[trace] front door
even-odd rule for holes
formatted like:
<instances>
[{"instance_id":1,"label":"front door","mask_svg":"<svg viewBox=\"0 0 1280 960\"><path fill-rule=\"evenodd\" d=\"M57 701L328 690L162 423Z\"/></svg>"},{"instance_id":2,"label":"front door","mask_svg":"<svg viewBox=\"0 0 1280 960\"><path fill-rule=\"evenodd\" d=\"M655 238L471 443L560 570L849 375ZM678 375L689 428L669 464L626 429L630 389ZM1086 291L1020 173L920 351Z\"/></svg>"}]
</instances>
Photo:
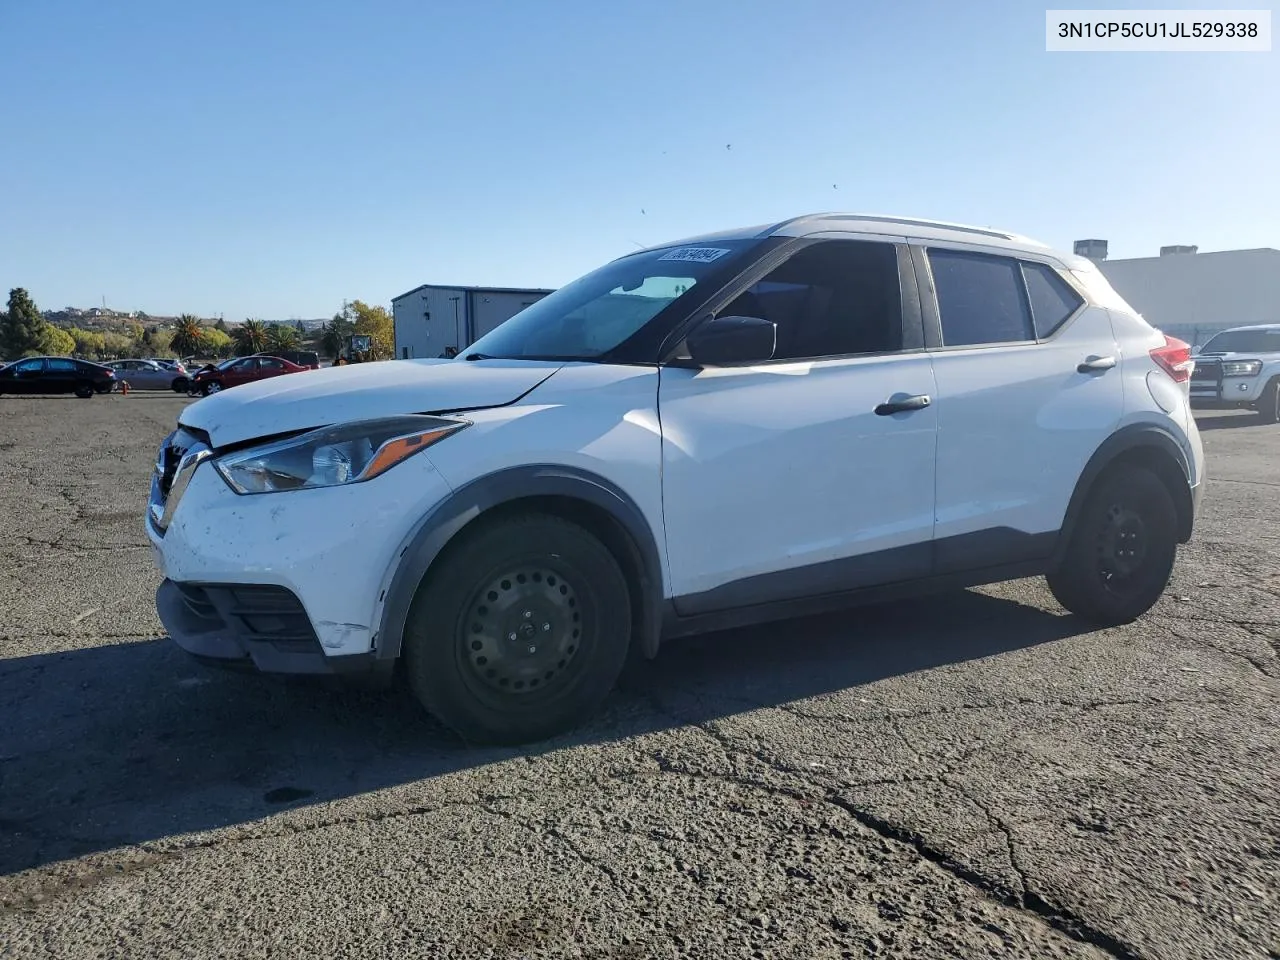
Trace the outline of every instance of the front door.
<instances>
[{"instance_id":1,"label":"front door","mask_svg":"<svg viewBox=\"0 0 1280 960\"><path fill-rule=\"evenodd\" d=\"M26 394L44 392L46 389L44 369L45 361L41 358L31 358L18 361L12 367L12 379L6 382L5 388L6 392L21 393Z\"/></svg>"},{"instance_id":2,"label":"front door","mask_svg":"<svg viewBox=\"0 0 1280 960\"><path fill-rule=\"evenodd\" d=\"M663 501L669 565L677 612L691 614L823 594L924 576L930 572L934 501L936 420L931 403L935 390L930 358L920 347L924 341L906 246L890 241L821 240L805 246L732 298L717 315L762 317L778 326L774 359L754 365L696 369L668 365L661 370L660 410L663 439ZM917 398L898 413L885 404Z\"/></svg>"}]
</instances>

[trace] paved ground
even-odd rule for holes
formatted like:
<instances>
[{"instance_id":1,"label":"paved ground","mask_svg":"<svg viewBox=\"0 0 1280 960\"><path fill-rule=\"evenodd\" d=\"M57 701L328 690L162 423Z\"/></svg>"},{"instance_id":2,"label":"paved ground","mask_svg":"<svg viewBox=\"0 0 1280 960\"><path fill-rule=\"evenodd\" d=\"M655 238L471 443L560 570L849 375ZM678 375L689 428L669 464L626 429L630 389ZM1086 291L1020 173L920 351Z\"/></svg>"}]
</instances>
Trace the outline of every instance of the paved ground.
<instances>
[{"instance_id":1,"label":"paved ground","mask_svg":"<svg viewBox=\"0 0 1280 960\"><path fill-rule=\"evenodd\" d=\"M185 401L136 393L87 401L0 397L0 957L596 956L1280 958L1280 432L1232 415L1203 421L1213 480L1196 540L1184 551L1173 588L1151 617L1129 628L1092 633L1056 607L1039 581L684 642L628 676L604 714L582 733L533 751L467 751L401 697L205 672L164 641L151 607L155 578L140 521L154 448Z\"/></svg>"}]
</instances>

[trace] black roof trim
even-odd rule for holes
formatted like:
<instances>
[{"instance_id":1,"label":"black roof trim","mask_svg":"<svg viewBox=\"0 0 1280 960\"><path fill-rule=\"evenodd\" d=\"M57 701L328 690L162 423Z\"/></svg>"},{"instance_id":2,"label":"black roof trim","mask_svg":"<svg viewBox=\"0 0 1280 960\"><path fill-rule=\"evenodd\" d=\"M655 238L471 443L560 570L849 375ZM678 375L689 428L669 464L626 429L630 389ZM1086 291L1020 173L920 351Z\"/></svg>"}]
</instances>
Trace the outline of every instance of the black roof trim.
<instances>
[{"instance_id":1,"label":"black roof trim","mask_svg":"<svg viewBox=\"0 0 1280 960\"><path fill-rule=\"evenodd\" d=\"M545 295L555 292L554 289L538 288L489 287L479 286L436 284L428 283L419 286L392 298L392 303L405 298L426 289L451 290L458 290L464 293L531 293Z\"/></svg>"}]
</instances>

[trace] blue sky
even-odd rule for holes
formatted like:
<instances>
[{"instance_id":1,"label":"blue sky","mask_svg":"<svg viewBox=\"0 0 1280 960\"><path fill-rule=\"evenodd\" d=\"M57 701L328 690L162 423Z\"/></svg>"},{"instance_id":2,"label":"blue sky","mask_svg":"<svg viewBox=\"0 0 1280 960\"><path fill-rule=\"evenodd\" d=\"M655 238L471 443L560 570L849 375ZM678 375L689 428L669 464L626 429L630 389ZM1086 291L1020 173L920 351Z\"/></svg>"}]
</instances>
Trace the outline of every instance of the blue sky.
<instances>
[{"instance_id":1,"label":"blue sky","mask_svg":"<svg viewBox=\"0 0 1280 960\"><path fill-rule=\"evenodd\" d=\"M1043 3L697 0L602 3L598 0L350 0L208 0L194 4L154 0L0 0L0 130L0 286L26 286L43 308L102 303L121 309L274 319L331 315L346 297L380 303L425 281L553 287L637 245L820 210L887 212L1006 227L1062 247L1083 236L1109 239L1113 257L1154 255L1162 243L1196 243L1202 250L1280 245L1280 54L1046 54Z\"/></svg>"}]
</instances>

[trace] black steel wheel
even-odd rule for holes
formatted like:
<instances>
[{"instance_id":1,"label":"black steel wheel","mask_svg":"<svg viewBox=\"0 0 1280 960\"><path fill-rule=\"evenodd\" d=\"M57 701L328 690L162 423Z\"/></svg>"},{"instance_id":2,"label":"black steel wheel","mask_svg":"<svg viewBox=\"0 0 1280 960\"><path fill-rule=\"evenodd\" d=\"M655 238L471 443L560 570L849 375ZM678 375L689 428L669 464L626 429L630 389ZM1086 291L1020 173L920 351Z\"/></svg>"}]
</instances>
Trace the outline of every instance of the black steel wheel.
<instances>
[{"instance_id":1,"label":"black steel wheel","mask_svg":"<svg viewBox=\"0 0 1280 960\"><path fill-rule=\"evenodd\" d=\"M405 670L411 687L426 709L471 743L521 743L544 739L574 726L599 706L611 689L625 661L630 640L630 602L625 577L609 550L584 528L555 516L530 514L483 525L451 547L434 564L415 597L404 639Z\"/></svg>"},{"instance_id":2,"label":"black steel wheel","mask_svg":"<svg viewBox=\"0 0 1280 960\"><path fill-rule=\"evenodd\" d=\"M1176 557L1177 539L1177 512L1168 489L1156 474L1138 467L1124 466L1108 471L1091 492L1073 531L1062 564L1046 578L1057 600L1071 612L1103 625L1131 622L1153 606L1168 584Z\"/></svg>"},{"instance_id":3,"label":"black steel wheel","mask_svg":"<svg viewBox=\"0 0 1280 960\"><path fill-rule=\"evenodd\" d=\"M82 399L88 399L93 397L95 392L93 383L86 381L75 384L74 392L75 396Z\"/></svg>"}]
</instances>

